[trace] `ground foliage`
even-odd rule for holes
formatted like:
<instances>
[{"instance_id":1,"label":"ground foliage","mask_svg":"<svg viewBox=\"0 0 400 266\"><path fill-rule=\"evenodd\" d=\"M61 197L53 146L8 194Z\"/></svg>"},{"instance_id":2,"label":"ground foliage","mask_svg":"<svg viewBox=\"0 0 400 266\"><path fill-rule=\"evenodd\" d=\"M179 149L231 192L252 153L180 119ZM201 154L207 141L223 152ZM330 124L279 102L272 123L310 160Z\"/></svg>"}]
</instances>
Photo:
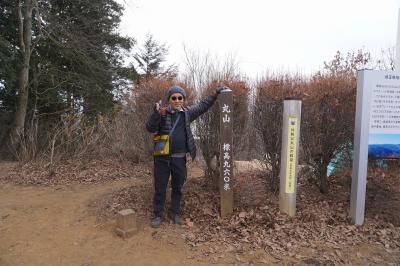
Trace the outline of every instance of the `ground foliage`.
<instances>
[{"instance_id":1,"label":"ground foliage","mask_svg":"<svg viewBox=\"0 0 400 266\"><path fill-rule=\"evenodd\" d=\"M202 177L190 178L184 186L183 206L183 216L186 220L186 225L178 231L171 223L165 222L160 230L153 232L154 238L171 242L172 237L179 235L189 246L214 262L223 257L226 252L231 252L237 256L237 261L241 262L241 256L250 252L264 251L280 261L288 258L306 263L342 264L352 260L351 256L362 257L361 253L352 254L349 250L358 245L367 244L378 246L388 254L390 261L399 262L400 248L400 185L398 169L386 171L373 168L369 170L365 222L363 226L352 226L348 219L351 179L350 168L330 177L332 191L328 194L321 194L313 179L306 173L300 174L297 199L297 214L294 219L279 213L278 196L270 191L265 176L257 172L237 173L234 186L234 212L231 216L221 219L219 215L219 194L207 178ZM28 164L21 166L14 166L9 175L3 177L0 181L15 184L49 186L81 183L85 184L107 182L118 179L125 179L130 181L131 186L111 192L102 198L96 199L89 204L95 208L100 220L112 220L117 212L123 209L130 208L135 211L138 221L143 227L147 225L152 216L152 204L153 188L151 162L132 164L126 161L115 159L99 159L86 162L67 161L51 170L42 164ZM372 254L370 262L379 263L387 259ZM316 250L311 256L304 250ZM166 206L169 206L169 193Z\"/></svg>"},{"instance_id":2,"label":"ground foliage","mask_svg":"<svg viewBox=\"0 0 400 266\"><path fill-rule=\"evenodd\" d=\"M72 184L82 183L83 184L92 184L127 178L141 177L141 176L150 174L148 163L132 164L124 160L99 158L94 160L87 161L79 161L73 160L65 161L54 166L40 162L33 162L20 166L21 165L16 165L10 170L8 175L0 179L0 182L5 182L20 185L39 185L48 186Z\"/></svg>"},{"instance_id":3,"label":"ground foliage","mask_svg":"<svg viewBox=\"0 0 400 266\"><path fill-rule=\"evenodd\" d=\"M265 178L256 172L241 174L236 177L234 188L234 214L222 220L219 216L219 196L206 178L197 178L189 179L184 187L183 215L187 223L186 228L181 235L190 247L201 250L204 255L215 259L230 251L236 254L264 250L278 260L289 257L308 263L309 257L304 257L300 251L306 249L317 250L318 262L342 264L350 260L349 256L361 257L361 254L348 254L348 248L367 243L380 246L395 258L399 256L400 242L400 185L397 172L385 173L379 170L374 170L370 173L367 196L365 222L363 226L352 226L348 218L351 180L351 170L345 170L332 179L332 191L328 194L321 194L314 181L302 176L299 181L297 203L297 214L294 219L279 213L278 196L270 192ZM102 215L112 217L119 210L129 208L134 209L140 222L148 223L152 215L152 180L144 179L134 186L112 193L100 203ZM382 259L374 256L373 260L376 264ZM164 231L172 224L165 223ZM321 252L328 248L329 252ZM169 200L167 195L167 207Z\"/></svg>"}]
</instances>

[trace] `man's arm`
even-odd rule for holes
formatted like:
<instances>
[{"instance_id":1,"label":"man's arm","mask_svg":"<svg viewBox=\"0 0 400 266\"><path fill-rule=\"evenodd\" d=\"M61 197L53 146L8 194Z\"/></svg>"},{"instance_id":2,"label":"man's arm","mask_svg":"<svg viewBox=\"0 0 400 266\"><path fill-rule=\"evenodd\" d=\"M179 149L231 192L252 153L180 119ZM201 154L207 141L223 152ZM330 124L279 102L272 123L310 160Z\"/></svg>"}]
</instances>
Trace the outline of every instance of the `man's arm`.
<instances>
[{"instance_id":1,"label":"man's arm","mask_svg":"<svg viewBox=\"0 0 400 266\"><path fill-rule=\"evenodd\" d=\"M161 120L161 116L158 110L154 110L154 111L149 118L146 124L146 128L149 132L154 133L159 132L159 128Z\"/></svg>"},{"instance_id":2,"label":"man's arm","mask_svg":"<svg viewBox=\"0 0 400 266\"><path fill-rule=\"evenodd\" d=\"M213 105L217 98L217 94L212 94L201 100L198 104L188 107L188 109L190 120L191 122L198 118L198 117L204 113Z\"/></svg>"}]
</instances>

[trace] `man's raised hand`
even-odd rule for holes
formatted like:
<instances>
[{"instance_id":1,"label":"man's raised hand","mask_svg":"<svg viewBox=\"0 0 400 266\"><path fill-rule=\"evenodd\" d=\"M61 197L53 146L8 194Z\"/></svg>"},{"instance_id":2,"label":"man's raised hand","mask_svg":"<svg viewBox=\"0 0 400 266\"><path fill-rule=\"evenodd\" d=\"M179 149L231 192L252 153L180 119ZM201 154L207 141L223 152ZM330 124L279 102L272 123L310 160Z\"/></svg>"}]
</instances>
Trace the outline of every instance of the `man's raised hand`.
<instances>
[{"instance_id":1,"label":"man's raised hand","mask_svg":"<svg viewBox=\"0 0 400 266\"><path fill-rule=\"evenodd\" d=\"M222 86L220 87L218 87L215 91L215 96L218 96L222 90L226 89L228 87Z\"/></svg>"},{"instance_id":2,"label":"man's raised hand","mask_svg":"<svg viewBox=\"0 0 400 266\"><path fill-rule=\"evenodd\" d=\"M154 112L155 112L159 113L161 109L162 105L162 100L160 100L160 101L155 103L154 108Z\"/></svg>"}]
</instances>

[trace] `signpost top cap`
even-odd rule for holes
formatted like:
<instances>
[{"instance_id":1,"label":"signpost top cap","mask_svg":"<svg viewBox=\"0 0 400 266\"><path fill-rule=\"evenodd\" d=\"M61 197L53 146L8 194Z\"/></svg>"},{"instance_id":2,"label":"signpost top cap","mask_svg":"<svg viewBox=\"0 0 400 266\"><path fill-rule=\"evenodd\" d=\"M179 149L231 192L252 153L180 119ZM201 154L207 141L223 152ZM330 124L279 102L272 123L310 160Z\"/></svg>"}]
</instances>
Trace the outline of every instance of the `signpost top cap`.
<instances>
[{"instance_id":1,"label":"signpost top cap","mask_svg":"<svg viewBox=\"0 0 400 266\"><path fill-rule=\"evenodd\" d=\"M292 96L294 97L288 97L284 98L285 102L287 100L296 100L300 101L303 99L300 97Z\"/></svg>"}]
</instances>

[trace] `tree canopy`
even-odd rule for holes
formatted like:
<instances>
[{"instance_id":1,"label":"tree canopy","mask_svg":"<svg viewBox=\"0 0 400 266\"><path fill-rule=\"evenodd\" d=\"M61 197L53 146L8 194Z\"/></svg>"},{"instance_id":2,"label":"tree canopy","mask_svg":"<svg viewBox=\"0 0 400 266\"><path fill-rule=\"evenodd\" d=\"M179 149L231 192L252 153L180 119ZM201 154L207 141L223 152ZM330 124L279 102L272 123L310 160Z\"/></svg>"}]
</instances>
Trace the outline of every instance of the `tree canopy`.
<instances>
[{"instance_id":1,"label":"tree canopy","mask_svg":"<svg viewBox=\"0 0 400 266\"><path fill-rule=\"evenodd\" d=\"M132 66L133 72L134 73L133 77L136 81L140 81L142 79L148 80L153 77L172 78L176 77L178 71L177 66L173 64L171 65L165 66L166 57L168 54L168 49L165 43L158 43L151 34L147 35L147 36L142 48L139 48L138 52L135 53L133 57L134 58L134 62Z\"/></svg>"},{"instance_id":2,"label":"tree canopy","mask_svg":"<svg viewBox=\"0 0 400 266\"><path fill-rule=\"evenodd\" d=\"M49 114L55 114L60 115L66 112L100 113L109 111L113 105L113 92L119 88L123 66L123 52L129 51L134 44L134 40L127 37L120 36L117 30L119 25L123 7L115 1L111 0L80 1L64 0L40 0L31 2L35 7L32 13L32 31L31 58L29 66L29 89L28 112L35 112L42 115ZM16 111L16 102L19 92L16 84L18 71L22 66L21 55L19 16L19 12L24 12L25 5L29 5L28 1L19 1L20 9L13 0L0 3L0 22L1 26L0 55L2 62L0 69L1 76L0 99L3 108L12 112Z\"/></svg>"}]
</instances>

